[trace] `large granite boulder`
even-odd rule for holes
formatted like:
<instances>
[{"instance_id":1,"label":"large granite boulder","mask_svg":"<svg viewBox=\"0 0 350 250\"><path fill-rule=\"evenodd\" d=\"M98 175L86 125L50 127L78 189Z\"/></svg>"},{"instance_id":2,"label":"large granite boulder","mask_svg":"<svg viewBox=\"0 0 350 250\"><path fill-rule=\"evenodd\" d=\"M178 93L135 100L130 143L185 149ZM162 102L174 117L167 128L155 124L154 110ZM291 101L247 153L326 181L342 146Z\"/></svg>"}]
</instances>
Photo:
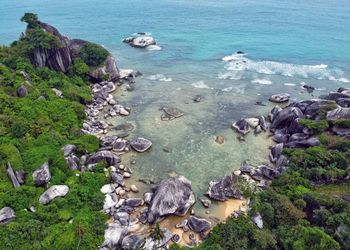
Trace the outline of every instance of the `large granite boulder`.
<instances>
[{"instance_id":1,"label":"large granite boulder","mask_svg":"<svg viewBox=\"0 0 350 250\"><path fill-rule=\"evenodd\" d=\"M150 140L140 137L138 137L130 142L131 147L136 151L139 152L144 152L148 150L152 145L152 142Z\"/></svg>"},{"instance_id":2,"label":"large granite boulder","mask_svg":"<svg viewBox=\"0 0 350 250\"><path fill-rule=\"evenodd\" d=\"M63 197L68 193L69 189L69 187L65 185L55 185L53 186L52 186L47 190L40 196L39 201L40 203L45 205L50 203L51 201L57 197Z\"/></svg>"},{"instance_id":3,"label":"large granite boulder","mask_svg":"<svg viewBox=\"0 0 350 250\"><path fill-rule=\"evenodd\" d=\"M15 212L12 208L8 207L3 207L5 208L0 209L0 225L2 224L6 224L15 219L16 218L15 213Z\"/></svg>"},{"instance_id":4,"label":"large granite boulder","mask_svg":"<svg viewBox=\"0 0 350 250\"><path fill-rule=\"evenodd\" d=\"M327 120L333 121L339 119L350 119L350 108L349 108L340 107L333 110L327 112Z\"/></svg>"},{"instance_id":5,"label":"large granite boulder","mask_svg":"<svg viewBox=\"0 0 350 250\"><path fill-rule=\"evenodd\" d=\"M228 176L224 176L221 180L217 181L212 181L209 183L209 187L207 193L208 196L212 199L221 201L225 201L229 199L235 198L238 199L242 197L242 193L235 187L236 181L236 176L232 175L226 175Z\"/></svg>"},{"instance_id":6,"label":"large granite boulder","mask_svg":"<svg viewBox=\"0 0 350 250\"><path fill-rule=\"evenodd\" d=\"M188 220L188 225L191 230L197 233L200 233L205 232L211 229L211 223L205 219L196 217L194 216L190 216Z\"/></svg>"},{"instance_id":7,"label":"large granite boulder","mask_svg":"<svg viewBox=\"0 0 350 250\"><path fill-rule=\"evenodd\" d=\"M303 118L304 116L301 110L297 107L288 107L280 111L274 116L273 115L273 120L271 125L270 128L273 132L274 129L280 129L284 128L289 127L291 123L295 120L299 118Z\"/></svg>"},{"instance_id":8,"label":"large granite boulder","mask_svg":"<svg viewBox=\"0 0 350 250\"><path fill-rule=\"evenodd\" d=\"M38 186L47 186L51 178L51 174L49 169L49 165L48 162L45 162L44 164L34 171L32 175L34 182L35 185Z\"/></svg>"},{"instance_id":9,"label":"large granite boulder","mask_svg":"<svg viewBox=\"0 0 350 250\"><path fill-rule=\"evenodd\" d=\"M119 77L119 70L117 67L114 57L111 55L109 55L102 66L97 68L94 70L88 73L88 74L93 81L95 82L99 82L103 80L106 80L104 76L108 76L107 80L109 81L116 81Z\"/></svg>"},{"instance_id":10,"label":"large granite boulder","mask_svg":"<svg viewBox=\"0 0 350 250\"><path fill-rule=\"evenodd\" d=\"M110 151L104 150L100 151L99 151L90 156L91 157L87 160L87 164L95 164L100 162L103 161L109 166L114 166L118 165L121 161L120 157L116 155Z\"/></svg>"},{"instance_id":11,"label":"large granite boulder","mask_svg":"<svg viewBox=\"0 0 350 250\"><path fill-rule=\"evenodd\" d=\"M306 148L316 146L318 146L320 143L319 139L316 137L311 137L311 138L303 140L297 141L292 141L285 144L284 146L290 148Z\"/></svg>"},{"instance_id":12,"label":"large granite boulder","mask_svg":"<svg viewBox=\"0 0 350 250\"><path fill-rule=\"evenodd\" d=\"M76 146L72 144L69 144L65 145L62 149L64 156L65 157L66 157L75 152L76 148Z\"/></svg>"},{"instance_id":13,"label":"large granite boulder","mask_svg":"<svg viewBox=\"0 0 350 250\"><path fill-rule=\"evenodd\" d=\"M290 97L290 95L286 93L282 93L280 94L276 94L271 96L269 99L271 102L280 103L288 102Z\"/></svg>"},{"instance_id":14,"label":"large granite boulder","mask_svg":"<svg viewBox=\"0 0 350 250\"><path fill-rule=\"evenodd\" d=\"M195 195L192 190L191 182L181 175L176 177L172 177L166 180L164 180L157 185L152 188L153 195L149 209L148 216L148 222L153 224L158 220L167 215L175 215L184 216L195 202Z\"/></svg>"}]
</instances>

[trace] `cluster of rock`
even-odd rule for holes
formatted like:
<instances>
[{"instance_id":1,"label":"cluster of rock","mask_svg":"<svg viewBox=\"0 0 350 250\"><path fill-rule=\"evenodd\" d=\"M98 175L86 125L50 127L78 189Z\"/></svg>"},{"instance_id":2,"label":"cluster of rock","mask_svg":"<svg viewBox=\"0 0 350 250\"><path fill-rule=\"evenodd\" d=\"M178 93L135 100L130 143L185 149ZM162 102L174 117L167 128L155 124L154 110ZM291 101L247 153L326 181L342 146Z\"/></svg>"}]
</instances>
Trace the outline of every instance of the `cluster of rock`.
<instances>
[{"instance_id":1,"label":"cluster of rock","mask_svg":"<svg viewBox=\"0 0 350 250\"><path fill-rule=\"evenodd\" d=\"M59 71L64 73L68 71L69 68L72 64L75 58L79 57L80 49L89 42L83 40L77 39L71 39L65 36L61 35L59 31L54 27L48 24L41 22L39 22L40 27L46 32L56 37L60 43L60 46L57 48L46 49L40 48L34 49L33 53L31 53L31 60L34 65L38 67L47 67L53 70ZM110 53L106 59L102 66L91 70L88 74L93 81L102 81L107 75L109 81L116 81L119 77L119 72L114 58Z\"/></svg>"},{"instance_id":2,"label":"cluster of rock","mask_svg":"<svg viewBox=\"0 0 350 250\"><path fill-rule=\"evenodd\" d=\"M247 118L243 118L232 124L232 128L236 130L240 135L244 136L247 134L253 129L255 134L258 134L268 129L268 126L266 120L264 116L258 116L260 117Z\"/></svg>"}]
</instances>

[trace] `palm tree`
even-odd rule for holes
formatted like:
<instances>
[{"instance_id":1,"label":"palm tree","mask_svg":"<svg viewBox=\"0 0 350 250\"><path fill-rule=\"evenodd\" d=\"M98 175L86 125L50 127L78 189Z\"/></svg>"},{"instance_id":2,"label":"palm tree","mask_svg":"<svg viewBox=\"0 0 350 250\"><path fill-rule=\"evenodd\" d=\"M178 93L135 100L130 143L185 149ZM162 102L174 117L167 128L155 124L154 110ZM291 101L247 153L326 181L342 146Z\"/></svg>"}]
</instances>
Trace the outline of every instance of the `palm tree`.
<instances>
[{"instance_id":1,"label":"palm tree","mask_svg":"<svg viewBox=\"0 0 350 250\"><path fill-rule=\"evenodd\" d=\"M156 224L151 230L150 236L155 243L153 247L154 250L158 248L157 247L164 237L163 231L161 229L159 223L156 223Z\"/></svg>"}]
</instances>

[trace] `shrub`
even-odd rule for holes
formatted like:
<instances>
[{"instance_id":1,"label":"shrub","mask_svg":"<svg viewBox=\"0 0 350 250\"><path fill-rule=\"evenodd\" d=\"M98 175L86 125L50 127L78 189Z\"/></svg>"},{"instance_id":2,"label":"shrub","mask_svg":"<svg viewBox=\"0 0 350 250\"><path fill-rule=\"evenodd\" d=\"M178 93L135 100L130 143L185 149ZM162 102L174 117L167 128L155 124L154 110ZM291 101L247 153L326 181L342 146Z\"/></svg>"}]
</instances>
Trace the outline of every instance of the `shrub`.
<instances>
[{"instance_id":1,"label":"shrub","mask_svg":"<svg viewBox=\"0 0 350 250\"><path fill-rule=\"evenodd\" d=\"M321 133L329 127L329 125L327 121L325 120L316 121L307 119L300 119L299 122L299 124L307 128L314 134L319 134Z\"/></svg>"},{"instance_id":2,"label":"shrub","mask_svg":"<svg viewBox=\"0 0 350 250\"><path fill-rule=\"evenodd\" d=\"M339 128L350 129L350 119L339 119L333 122L334 126Z\"/></svg>"},{"instance_id":3,"label":"shrub","mask_svg":"<svg viewBox=\"0 0 350 250\"><path fill-rule=\"evenodd\" d=\"M74 72L79 75L84 75L89 72L89 66L83 61L84 60L80 58L76 58L73 62L73 64Z\"/></svg>"},{"instance_id":4,"label":"shrub","mask_svg":"<svg viewBox=\"0 0 350 250\"><path fill-rule=\"evenodd\" d=\"M105 49L99 45L92 43L87 43L81 48L80 52L80 56L81 58L85 63L86 64L91 67L97 67L101 65L106 59L109 54L109 52Z\"/></svg>"},{"instance_id":5,"label":"shrub","mask_svg":"<svg viewBox=\"0 0 350 250\"><path fill-rule=\"evenodd\" d=\"M28 28L34 28L38 27L39 23L39 22L37 14L29 13L25 13L21 18L20 20L23 22L26 22L28 24Z\"/></svg>"}]
</instances>

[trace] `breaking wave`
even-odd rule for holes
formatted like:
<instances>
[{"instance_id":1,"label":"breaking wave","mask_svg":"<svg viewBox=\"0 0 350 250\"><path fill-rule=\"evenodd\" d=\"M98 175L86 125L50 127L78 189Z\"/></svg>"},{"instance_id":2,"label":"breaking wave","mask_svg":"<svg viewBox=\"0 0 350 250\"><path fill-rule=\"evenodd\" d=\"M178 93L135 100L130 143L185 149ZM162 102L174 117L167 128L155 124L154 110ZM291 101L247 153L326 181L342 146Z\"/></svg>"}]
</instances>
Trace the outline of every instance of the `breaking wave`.
<instances>
[{"instance_id":1,"label":"breaking wave","mask_svg":"<svg viewBox=\"0 0 350 250\"><path fill-rule=\"evenodd\" d=\"M170 77L166 77L165 75L161 74L154 74L156 75L151 75L147 78L150 80L155 81L170 82L172 81L172 78Z\"/></svg>"},{"instance_id":2,"label":"breaking wave","mask_svg":"<svg viewBox=\"0 0 350 250\"><path fill-rule=\"evenodd\" d=\"M218 78L221 79L230 79L237 80L245 78L247 74L251 73L267 75L280 75L284 76L289 77L312 78L320 80L328 80L341 82L349 84L350 80L344 76L345 74L342 70L335 68L330 68L327 64L311 65L302 65L286 63L274 61L255 61L247 57L247 54L233 54L222 58L223 61L226 62L225 69L227 71L219 73Z\"/></svg>"},{"instance_id":3,"label":"breaking wave","mask_svg":"<svg viewBox=\"0 0 350 250\"><path fill-rule=\"evenodd\" d=\"M191 84L192 86L196 88L207 89L213 89L211 88L207 85L203 82L205 81L197 81L199 82L195 82Z\"/></svg>"}]
</instances>

